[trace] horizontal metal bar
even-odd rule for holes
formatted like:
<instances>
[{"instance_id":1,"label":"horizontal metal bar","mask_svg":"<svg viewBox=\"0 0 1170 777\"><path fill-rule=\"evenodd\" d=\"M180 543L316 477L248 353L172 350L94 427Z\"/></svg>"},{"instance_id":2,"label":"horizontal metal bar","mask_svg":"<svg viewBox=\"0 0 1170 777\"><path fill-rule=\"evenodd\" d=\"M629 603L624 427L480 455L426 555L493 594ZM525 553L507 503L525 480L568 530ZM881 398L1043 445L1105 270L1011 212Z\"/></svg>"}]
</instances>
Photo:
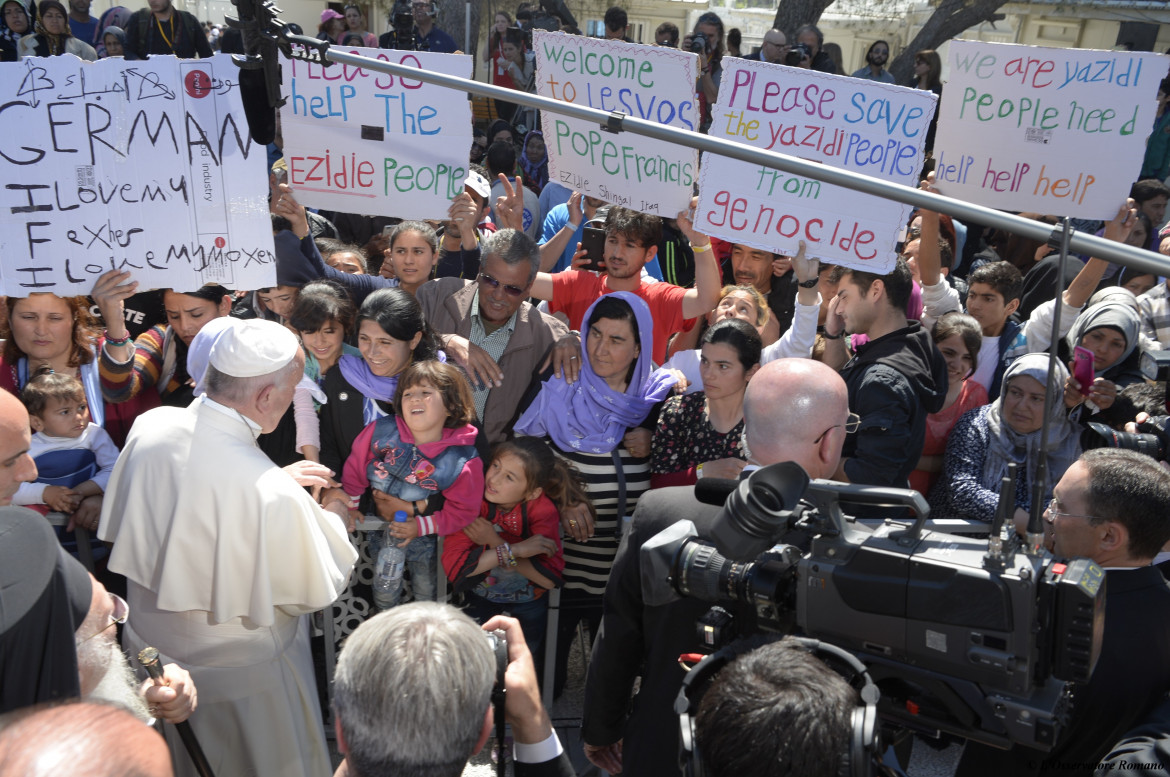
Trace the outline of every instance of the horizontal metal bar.
<instances>
[{"instance_id":1,"label":"horizontal metal bar","mask_svg":"<svg viewBox=\"0 0 1170 777\"><path fill-rule=\"evenodd\" d=\"M979 205L873 178L854 172L740 144L735 142L628 116L621 122L624 131L736 159L769 168L951 215L966 223L980 223L1038 241L1047 241L1053 233L1053 226ZM471 80L374 59L330 48L324 56L329 60L525 106L549 111L605 126L612 115L605 111ZM1170 257L1084 233L1074 231L1070 243L1071 252L1097 257L1155 275L1170 276Z\"/></svg>"}]
</instances>

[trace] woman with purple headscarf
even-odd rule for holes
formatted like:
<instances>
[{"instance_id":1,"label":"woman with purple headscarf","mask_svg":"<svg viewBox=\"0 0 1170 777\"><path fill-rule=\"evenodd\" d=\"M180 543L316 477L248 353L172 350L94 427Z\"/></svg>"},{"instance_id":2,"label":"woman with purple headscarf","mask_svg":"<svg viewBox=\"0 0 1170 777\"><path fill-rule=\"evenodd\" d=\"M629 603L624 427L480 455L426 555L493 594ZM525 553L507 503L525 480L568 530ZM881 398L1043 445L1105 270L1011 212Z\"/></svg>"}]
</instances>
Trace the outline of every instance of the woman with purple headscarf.
<instances>
[{"instance_id":1,"label":"woman with purple headscarf","mask_svg":"<svg viewBox=\"0 0 1170 777\"><path fill-rule=\"evenodd\" d=\"M584 343L579 380L571 384L555 376L547 380L514 426L516 434L546 437L560 456L578 469L591 499L594 516L592 527L578 524L586 518L563 516L565 569L557 653L557 688L562 687L571 639L579 621L587 620L594 635L600 623L602 596L619 543L619 526L624 517L632 514L640 495L650 488L650 432L656 421L655 407L666 398L676 380L671 372L652 369L650 344L654 329L649 306L639 297L629 292L617 292L600 297L584 314Z\"/></svg>"}]
</instances>

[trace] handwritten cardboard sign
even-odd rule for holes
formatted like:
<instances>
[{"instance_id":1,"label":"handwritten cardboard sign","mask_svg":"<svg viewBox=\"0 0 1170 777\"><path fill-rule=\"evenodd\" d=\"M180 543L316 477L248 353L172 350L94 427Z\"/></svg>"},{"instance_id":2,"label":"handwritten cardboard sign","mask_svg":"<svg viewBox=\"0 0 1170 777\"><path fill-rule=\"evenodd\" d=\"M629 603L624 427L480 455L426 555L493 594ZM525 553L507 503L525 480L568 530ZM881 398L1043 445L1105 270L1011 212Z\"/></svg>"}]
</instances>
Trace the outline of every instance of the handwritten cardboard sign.
<instances>
[{"instance_id":1,"label":"handwritten cardboard sign","mask_svg":"<svg viewBox=\"0 0 1170 777\"><path fill-rule=\"evenodd\" d=\"M698 62L696 54L668 48L535 31L536 91L542 96L694 131L699 122L695 93ZM569 188L613 204L669 218L688 207L698 169L698 151L629 133L614 134L601 130L599 125L544 111L541 118L548 153L550 179Z\"/></svg>"},{"instance_id":2,"label":"handwritten cardboard sign","mask_svg":"<svg viewBox=\"0 0 1170 777\"><path fill-rule=\"evenodd\" d=\"M938 161L936 181L942 193L989 207L1092 219L1107 219L1114 215L1140 172L1146 140L1152 126L1159 82L1165 76L1170 58L1150 53L1060 49L954 40L949 49L950 78L944 89L934 154Z\"/></svg>"},{"instance_id":3,"label":"handwritten cardboard sign","mask_svg":"<svg viewBox=\"0 0 1170 777\"><path fill-rule=\"evenodd\" d=\"M443 218L452 199L463 191L472 136L471 108L464 92L341 64L326 66L282 59L283 83L288 100L281 110L285 157L289 167L289 182L302 204L344 212L412 218ZM430 71L470 78L473 65L470 56L346 47L348 52Z\"/></svg>"},{"instance_id":4,"label":"handwritten cardboard sign","mask_svg":"<svg viewBox=\"0 0 1170 777\"><path fill-rule=\"evenodd\" d=\"M725 68L710 135L911 186L916 185L922 167L924 138L935 108L935 96L930 92L767 63L734 59ZM801 240L806 241L808 254L826 261L876 273L887 273L894 263L896 242L911 208L900 203L717 155L704 154L695 227L705 234L781 254L794 255Z\"/></svg>"},{"instance_id":5,"label":"handwritten cardboard sign","mask_svg":"<svg viewBox=\"0 0 1170 777\"><path fill-rule=\"evenodd\" d=\"M190 291L208 282L246 290L275 284L272 230L267 207L266 150L250 141L237 82L238 70L227 55L197 61L154 56L148 61L109 59L89 64L69 55L0 64L0 190L0 285L7 296L50 291L64 296L89 294L97 277L113 268L128 269L143 289L165 287Z\"/></svg>"}]
</instances>

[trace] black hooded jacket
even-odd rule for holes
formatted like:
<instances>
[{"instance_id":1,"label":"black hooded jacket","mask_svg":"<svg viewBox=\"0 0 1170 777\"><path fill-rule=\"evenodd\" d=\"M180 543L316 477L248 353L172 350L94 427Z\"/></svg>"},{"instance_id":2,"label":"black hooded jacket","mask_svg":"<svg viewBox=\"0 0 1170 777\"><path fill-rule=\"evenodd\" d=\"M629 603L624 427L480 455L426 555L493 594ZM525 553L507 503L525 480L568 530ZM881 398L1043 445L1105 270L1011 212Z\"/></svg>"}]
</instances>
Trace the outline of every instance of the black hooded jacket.
<instances>
[{"instance_id":1,"label":"black hooded jacket","mask_svg":"<svg viewBox=\"0 0 1170 777\"><path fill-rule=\"evenodd\" d=\"M927 415L942 410L948 388L946 363L927 332L918 321L910 321L907 326L862 345L840 372L848 387L849 408L861 418L860 429L847 437L843 449L846 473L851 483L880 486L907 487L908 474L915 469L923 448Z\"/></svg>"}]
</instances>

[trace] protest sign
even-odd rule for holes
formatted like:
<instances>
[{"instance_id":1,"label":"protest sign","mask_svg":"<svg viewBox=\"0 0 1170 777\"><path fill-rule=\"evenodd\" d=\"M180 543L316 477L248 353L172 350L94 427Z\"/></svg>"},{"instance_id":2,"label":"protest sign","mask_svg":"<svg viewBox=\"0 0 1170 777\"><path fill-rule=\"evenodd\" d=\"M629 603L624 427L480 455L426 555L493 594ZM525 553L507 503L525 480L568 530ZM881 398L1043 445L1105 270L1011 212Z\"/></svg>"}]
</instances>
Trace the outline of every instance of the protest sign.
<instances>
[{"instance_id":1,"label":"protest sign","mask_svg":"<svg viewBox=\"0 0 1170 777\"><path fill-rule=\"evenodd\" d=\"M534 31L537 94L550 98L610 112L619 111L633 117L693 131L699 122L695 96L698 55L676 49ZM629 133L614 134L601 130L598 124L543 111L542 123L549 159L549 179L568 188L613 204L669 218L688 207L698 166L698 151Z\"/></svg>"},{"instance_id":2,"label":"protest sign","mask_svg":"<svg viewBox=\"0 0 1170 777\"><path fill-rule=\"evenodd\" d=\"M934 155L938 161L936 183L943 194L994 208L1090 219L1107 219L1114 216L1140 171L1146 140L1152 126L1159 82L1167 72L1168 57L1150 53L1060 49L954 40L949 49L950 72L941 106Z\"/></svg>"},{"instance_id":3,"label":"protest sign","mask_svg":"<svg viewBox=\"0 0 1170 777\"><path fill-rule=\"evenodd\" d=\"M69 55L0 64L0 180L0 287L7 296L50 291L64 296L89 294L97 277L113 268L130 270L142 289L168 287L189 292L208 282L242 289L269 286L275 282L273 240L267 202L265 149L250 142L238 86L238 69L227 55L201 60L178 60L167 55L140 62L112 58L89 64Z\"/></svg>"},{"instance_id":4,"label":"protest sign","mask_svg":"<svg viewBox=\"0 0 1170 777\"><path fill-rule=\"evenodd\" d=\"M767 63L736 59L726 60L718 104L713 108L711 135L909 186L916 186L923 161L923 143L935 106L935 96L930 92ZM905 204L721 156L704 153L695 226L702 233L776 253L795 255L801 240L806 242L809 257L875 273L887 273L894 263L896 244L911 208Z\"/></svg>"},{"instance_id":5,"label":"protest sign","mask_svg":"<svg viewBox=\"0 0 1170 777\"><path fill-rule=\"evenodd\" d=\"M464 191L472 134L471 107L464 92L342 64L324 66L282 58L283 82L289 98L280 111L289 185L296 189L298 201L309 206L351 213L402 217L407 219L444 218L452 198ZM346 47L344 51L429 71L470 78L473 65L470 56L433 53Z\"/></svg>"}]
</instances>

